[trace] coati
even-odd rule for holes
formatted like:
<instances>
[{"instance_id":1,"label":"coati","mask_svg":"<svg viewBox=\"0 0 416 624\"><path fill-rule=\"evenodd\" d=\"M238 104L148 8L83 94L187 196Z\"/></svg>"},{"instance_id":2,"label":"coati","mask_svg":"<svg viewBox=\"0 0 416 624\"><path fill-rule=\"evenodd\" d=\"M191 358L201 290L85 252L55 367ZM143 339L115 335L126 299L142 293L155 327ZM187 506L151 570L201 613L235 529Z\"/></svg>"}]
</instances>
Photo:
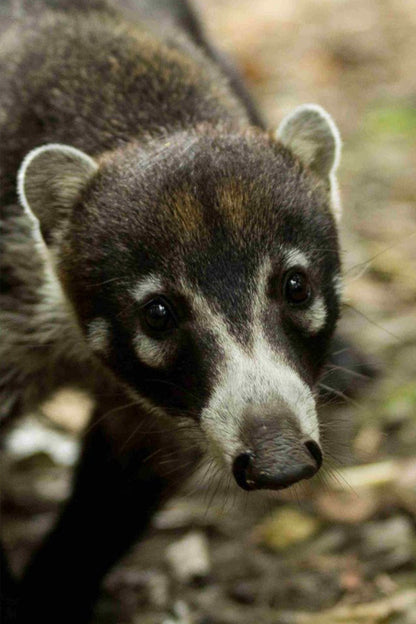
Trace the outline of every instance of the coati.
<instances>
[{"instance_id":1,"label":"coati","mask_svg":"<svg viewBox=\"0 0 416 624\"><path fill-rule=\"evenodd\" d=\"M87 389L95 398L95 409L84 439L82 456L74 478L73 491L55 527L29 565L19 588L16 609L9 606L9 621L88 622L103 576L142 534L154 512L205 457L213 458L245 490L285 488L318 472L323 459L316 406L316 387L339 314L340 265L337 230L340 207L335 176L340 154L340 136L330 116L317 105L302 105L282 121L277 131L267 131L235 73L206 42L186 2L41 0L24 3L2 30L0 126L1 204L1 291L0 402L4 422L36 406L64 383Z\"/></svg>"}]
</instances>

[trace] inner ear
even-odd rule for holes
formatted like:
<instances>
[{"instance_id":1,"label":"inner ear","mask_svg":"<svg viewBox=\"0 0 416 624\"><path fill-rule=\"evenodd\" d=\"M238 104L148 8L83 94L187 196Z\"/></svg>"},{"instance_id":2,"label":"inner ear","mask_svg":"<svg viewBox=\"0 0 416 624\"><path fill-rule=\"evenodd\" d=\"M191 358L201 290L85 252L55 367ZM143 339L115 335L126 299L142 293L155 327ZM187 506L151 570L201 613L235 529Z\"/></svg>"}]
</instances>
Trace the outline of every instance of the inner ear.
<instances>
[{"instance_id":1,"label":"inner ear","mask_svg":"<svg viewBox=\"0 0 416 624\"><path fill-rule=\"evenodd\" d=\"M308 168L320 178L326 182L330 191L330 198L333 211L338 219L341 213L337 182L335 176L340 159L341 141L339 132L332 118L322 107L312 104L308 104L297 108L282 121L277 132L277 137L280 142L291 150L294 155Z\"/></svg>"},{"instance_id":2,"label":"inner ear","mask_svg":"<svg viewBox=\"0 0 416 624\"><path fill-rule=\"evenodd\" d=\"M312 104L308 104L297 108L282 121L278 129L277 138L294 153L303 163L322 178L327 178L336 170L339 163L341 144L339 132L332 118L322 107Z\"/></svg>"},{"instance_id":3,"label":"inner ear","mask_svg":"<svg viewBox=\"0 0 416 624\"><path fill-rule=\"evenodd\" d=\"M49 144L33 150L26 156L19 170L17 187L20 201L26 212L39 223L40 229L43 237L47 243L51 241L55 232L63 225L80 195L98 169L97 163L85 153L75 148L59 144Z\"/></svg>"}]
</instances>

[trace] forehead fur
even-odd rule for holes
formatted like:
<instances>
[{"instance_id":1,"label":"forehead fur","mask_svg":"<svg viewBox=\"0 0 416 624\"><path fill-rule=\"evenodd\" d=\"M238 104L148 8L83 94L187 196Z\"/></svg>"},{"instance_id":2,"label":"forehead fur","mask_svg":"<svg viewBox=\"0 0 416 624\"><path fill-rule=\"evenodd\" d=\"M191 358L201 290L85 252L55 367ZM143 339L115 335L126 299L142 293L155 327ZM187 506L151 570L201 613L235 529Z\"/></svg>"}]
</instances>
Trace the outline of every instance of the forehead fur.
<instances>
[{"instance_id":1,"label":"forehead fur","mask_svg":"<svg viewBox=\"0 0 416 624\"><path fill-rule=\"evenodd\" d=\"M99 186L89 199L89 209L94 211L94 201L98 204L102 216L106 219L114 219L114 205L117 206L116 219L119 227L123 216L128 221L130 232L134 226L150 235L150 241L177 238L178 242L189 242L194 236L199 243L202 228L211 234L213 227L231 228L236 243L249 229L251 236L267 231L274 237L284 235L288 240L294 231L306 225L310 234L315 229L324 233L334 229L325 186L295 160L287 149L260 131L251 131L244 135L222 134L211 129L196 135L181 132L167 140L142 146L132 145L107 157L98 176Z\"/></svg>"},{"instance_id":2,"label":"forehead fur","mask_svg":"<svg viewBox=\"0 0 416 624\"><path fill-rule=\"evenodd\" d=\"M64 245L75 275L98 283L118 276L136 280L142 275L157 273L171 281L180 275L220 302L238 291L242 297L250 297L250 287L260 265L266 257L279 262L284 249L295 248L309 254L312 262L325 264L328 277L337 271L338 264L336 228L329 207L326 187L296 161L287 149L260 131L251 131L246 134L222 134L220 130L204 129L197 134L182 133L147 144L134 144L107 155L101 163L98 173L83 197L83 204L74 211Z\"/></svg>"},{"instance_id":3,"label":"forehead fur","mask_svg":"<svg viewBox=\"0 0 416 624\"><path fill-rule=\"evenodd\" d=\"M199 239L204 222L204 210L203 206L189 185L185 183L184 185L173 190L167 191L161 195L160 204L168 219L168 223L171 228L172 235L177 237L181 242L191 242L192 240Z\"/></svg>"},{"instance_id":4,"label":"forehead fur","mask_svg":"<svg viewBox=\"0 0 416 624\"><path fill-rule=\"evenodd\" d=\"M236 178L234 177L220 181L216 190L216 196L218 209L224 216L225 220L233 230L241 230L245 225L247 218L247 207L249 203L252 190L249 183L243 184Z\"/></svg>"}]
</instances>

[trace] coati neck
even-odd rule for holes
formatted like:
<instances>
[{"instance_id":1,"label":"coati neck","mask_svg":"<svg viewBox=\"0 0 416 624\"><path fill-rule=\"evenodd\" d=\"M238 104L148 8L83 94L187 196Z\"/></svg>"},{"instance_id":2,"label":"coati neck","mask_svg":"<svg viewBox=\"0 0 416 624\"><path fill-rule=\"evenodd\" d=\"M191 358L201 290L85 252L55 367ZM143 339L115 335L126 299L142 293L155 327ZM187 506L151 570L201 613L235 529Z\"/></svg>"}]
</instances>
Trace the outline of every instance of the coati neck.
<instances>
[{"instance_id":1,"label":"coati neck","mask_svg":"<svg viewBox=\"0 0 416 624\"><path fill-rule=\"evenodd\" d=\"M75 10L69 13L49 12L13 26L6 42L8 50L6 66L0 68L4 77L1 110L8 122L0 130L0 137L4 158L4 187L13 193L16 169L24 155L32 148L47 142L60 142L70 144L94 156L124 145L132 140L141 140L206 123L215 125L219 122L233 130L247 127L249 123L246 110L230 89L227 79L202 50L196 47L185 35L170 28L168 37L161 38L144 23L129 24L110 10L82 12Z\"/></svg>"}]
</instances>

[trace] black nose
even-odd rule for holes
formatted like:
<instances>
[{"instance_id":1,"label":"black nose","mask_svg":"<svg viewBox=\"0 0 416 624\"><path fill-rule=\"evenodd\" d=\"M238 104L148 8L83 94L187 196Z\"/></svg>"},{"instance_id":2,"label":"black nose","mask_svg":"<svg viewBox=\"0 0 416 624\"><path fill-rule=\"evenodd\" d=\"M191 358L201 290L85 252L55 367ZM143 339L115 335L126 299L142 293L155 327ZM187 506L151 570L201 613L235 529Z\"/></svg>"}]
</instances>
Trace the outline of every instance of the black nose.
<instances>
[{"instance_id":1,"label":"black nose","mask_svg":"<svg viewBox=\"0 0 416 624\"><path fill-rule=\"evenodd\" d=\"M238 485L244 490L267 489L278 490L286 488L300 480L312 478L322 465L322 453L318 444L312 440L306 440L302 446L304 452L298 452L296 462L289 458L277 456L273 462L268 458L267 463L254 453L247 451L238 455L233 462L233 475Z\"/></svg>"}]
</instances>

